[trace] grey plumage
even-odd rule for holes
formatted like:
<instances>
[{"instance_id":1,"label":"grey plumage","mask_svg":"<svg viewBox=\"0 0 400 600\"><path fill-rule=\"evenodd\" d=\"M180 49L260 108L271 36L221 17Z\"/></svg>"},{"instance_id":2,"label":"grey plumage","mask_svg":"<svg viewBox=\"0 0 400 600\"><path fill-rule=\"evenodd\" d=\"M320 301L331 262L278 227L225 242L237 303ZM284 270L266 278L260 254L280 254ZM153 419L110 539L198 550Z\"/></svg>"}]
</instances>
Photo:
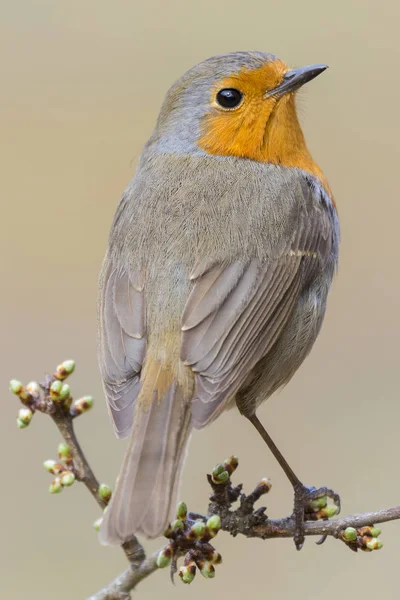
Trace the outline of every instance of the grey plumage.
<instances>
[{"instance_id":1,"label":"grey plumage","mask_svg":"<svg viewBox=\"0 0 400 600\"><path fill-rule=\"evenodd\" d=\"M136 532L154 538L166 528L176 496L179 474L192 427L202 428L236 401L241 412L251 415L259 404L290 379L311 348L322 324L327 295L337 261L339 230L336 212L328 195L315 177L301 170L234 157L210 157L200 150L188 151L192 142L190 130L198 126L198 113L178 124L168 107L164 106L155 132L145 148L135 176L121 200L114 219L100 283L99 318L99 362L110 412L117 436L132 436L112 501L106 513L101 532L103 542L120 543ZM213 65L202 66L199 88L208 90L220 73ZM174 112L182 112L178 90L188 84L177 83L170 96ZM249 58L250 62L270 60L271 55L253 54ZM213 77L203 75L214 68ZM233 58L242 65L243 56Z\"/></svg>"}]
</instances>

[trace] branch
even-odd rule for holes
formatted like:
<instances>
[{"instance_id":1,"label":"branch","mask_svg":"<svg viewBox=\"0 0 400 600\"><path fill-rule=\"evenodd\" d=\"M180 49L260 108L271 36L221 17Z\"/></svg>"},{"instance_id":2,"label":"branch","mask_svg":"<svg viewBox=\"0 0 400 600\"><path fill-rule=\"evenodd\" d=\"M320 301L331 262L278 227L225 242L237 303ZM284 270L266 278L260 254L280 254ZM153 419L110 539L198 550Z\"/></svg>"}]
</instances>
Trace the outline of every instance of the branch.
<instances>
[{"instance_id":1,"label":"branch","mask_svg":"<svg viewBox=\"0 0 400 600\"><path fill-rule=\"evenodd\" d=\"M73 423L74 419L88 411L93 405L93 400L91 396L85 396L73 402L69 385L63 382L73 373L75 366L74 361L68 360L60 364L52 376L46 376L45 381L39 384L33 380L25 387L18 381L13 379L10 383L10 390L19 397L24 407L20 409L17 421L18 428L24 429L29 425L35 412L41 412L50 416L67 444L59 444L58 455L60 463L53 461L45 461L44 465L47 471L57 476L49 488L50 493L60 493L64 487L68 487L74 483L75 479L83 483L103 511L111 499L111 490L107 485L99 483L93 472L76 436ZM145 558L145 553L137 538L133 537L121 546L130 563L136 566Z\"/></svg>"},{"instance_id":2,"label":"branch","mask_svg":"<svg viewBox=\"0 0 400 600\"><path fill-rule=\"evenodd\" d=\"M191 583L198 569L205 578L212 578L215 574L215 566L223 560L211 543L220 529L229 533L234 537L239 534L247 537L265 539L294 537L295 521L291 515L280 519L268 519L265 507L254 508L255 503L272 489L270 479L262 479L251 494L245 495L242 490L242 485L233 486L231 476L238 466L237 457L231 457L222 464L218 464L207 477L212 490L207 516L188 512L186 505L182 502L178 505L176 518L165 533L167 544L150 556L146 558L143 548L135 537L121 545L131 565L108 585L87 600L127 600L131 598L130 593L138 583L158 569L170 566L172 577L177 570L177 559L184 558L178 573L184 583ZM75 480L83 482L102 510L106 507L111 497L111 489L97 480L76 437L73 425L74 419L91 408L93 401L88 395L73 402L69 387L64 381L74 370L74 361L65 361L57 369L53 376L47 377L44 383L31 382L25 388L19 381L11 380L10 390L19 397L23 405L19 412L17 423L21 430L29 425L35 412L41 412L50 416L66 442L59 445L58 452L59 463L53 460L44 463L46 469L56 477L48 489L52 493L58 493L73 484ZM322 496L311 502L305 513L304 536L322 536L320 543L330 536L341 541L354 552L360 550L368 552L382 548L376 524L400 519L400 506L378 511L347 516L339 519L331 519L338 511L336 506L330 505L327 496Z\"/></svg>"}]
</instances>

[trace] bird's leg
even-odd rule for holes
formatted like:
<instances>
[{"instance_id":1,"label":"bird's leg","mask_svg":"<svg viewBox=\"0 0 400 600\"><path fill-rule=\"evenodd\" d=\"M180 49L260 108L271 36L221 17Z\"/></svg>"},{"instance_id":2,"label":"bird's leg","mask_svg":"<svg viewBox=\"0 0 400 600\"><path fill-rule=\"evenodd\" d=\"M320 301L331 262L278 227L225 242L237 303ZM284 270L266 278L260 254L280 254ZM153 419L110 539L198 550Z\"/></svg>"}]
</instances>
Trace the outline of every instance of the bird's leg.
<instances>
[{"instance_id":1,"label":"bird's leg","mask_svg":"<svg viewBox=\"0 0 400 600\"><path fill-rule=\"evenodd\" d=\"M248 420L252 423L266 443L288 478L294 489L294 509L293 516L295 520L295 525L294 542L297 549L300 550L304 543L304 529L305 513L310 507L310 502L318 499L324 496L329 496L340 511L340 497L332 490L325 487L317 489L314 487L308 487L303 484L296 475L261 423L257 416L254 414L247 416Z\"/></svg>"}]
</instances>

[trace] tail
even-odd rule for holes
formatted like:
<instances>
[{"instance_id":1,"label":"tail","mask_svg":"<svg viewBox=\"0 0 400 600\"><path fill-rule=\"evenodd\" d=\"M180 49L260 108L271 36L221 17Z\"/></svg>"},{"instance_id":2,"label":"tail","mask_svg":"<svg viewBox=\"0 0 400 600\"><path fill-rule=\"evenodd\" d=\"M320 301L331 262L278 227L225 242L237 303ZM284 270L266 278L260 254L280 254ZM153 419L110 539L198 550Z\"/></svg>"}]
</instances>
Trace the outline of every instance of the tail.
<instances>
[{"instance_id":1,"label":"tail","mask_svg":"<svg viewBox=\"0 0 400 600\"><path fill-rule=\"evenodd\" d=\"M163 534L167 527L177 500L181 473L191 432L191 415L190 406L178 384L174 381L158 395L155 391L150 395L151 403L147 392L143 397L144 387L152 384L152 390L161 390L154 380L143 387L136 404L134 424L129 443L111 502L105 512L100 532L100 541L104 544L120 544L134 535L143 535L149 538L154 538Z\"/></svg>"}]
</instances>

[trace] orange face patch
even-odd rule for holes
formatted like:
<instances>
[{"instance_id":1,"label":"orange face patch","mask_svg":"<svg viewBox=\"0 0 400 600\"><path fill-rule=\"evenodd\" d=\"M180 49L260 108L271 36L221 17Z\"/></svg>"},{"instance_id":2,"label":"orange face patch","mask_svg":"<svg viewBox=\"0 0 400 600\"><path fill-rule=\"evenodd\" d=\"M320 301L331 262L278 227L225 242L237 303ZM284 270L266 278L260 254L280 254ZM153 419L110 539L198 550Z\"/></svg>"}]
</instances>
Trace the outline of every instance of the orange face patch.
<instances>
[{"instance_id":1,"label":"orange face patch","mask_svg":"<svg viewBox=\"0 0 400 600\"><path fill-rule=\"evenodd\" d=\"M289 67L282 61L275 60L253 70L245 69L222 80L214 87L211 97L211 110L203 119L199 146L209 154L219 156L235 156L265 162L300 168L318 177L325 189L332 196L327 180L310 155L296 113L294 94L290 93L280 98L265 96L267 92L278 87ZM216 97L219 91L225 88L238 89L243 95L243 100L237 108L225 109L219 106Z\"/></svg>"},{"instance_id":2,"label":"orange face patch","mask_svg":"<svg viewBox=\"0 0 400 600\"><path fill-rule=\"evenodd\" d=\"M266 92L278 86L288 68L282 61L277 60L266 64L256 70L245 69L222 80L213 89L211 101L213 110L204 118L202 136L199 141L200 147L210 154L217 155L230 155L263 160L264 135L267 122L276 102L273 98L266 100L264 96ZM225 88L231 88L238 89L243 95L243 101L237 108L230 110L223 109L218 104L216 98L218 91Z\"/></svg>"}]
</instances>

